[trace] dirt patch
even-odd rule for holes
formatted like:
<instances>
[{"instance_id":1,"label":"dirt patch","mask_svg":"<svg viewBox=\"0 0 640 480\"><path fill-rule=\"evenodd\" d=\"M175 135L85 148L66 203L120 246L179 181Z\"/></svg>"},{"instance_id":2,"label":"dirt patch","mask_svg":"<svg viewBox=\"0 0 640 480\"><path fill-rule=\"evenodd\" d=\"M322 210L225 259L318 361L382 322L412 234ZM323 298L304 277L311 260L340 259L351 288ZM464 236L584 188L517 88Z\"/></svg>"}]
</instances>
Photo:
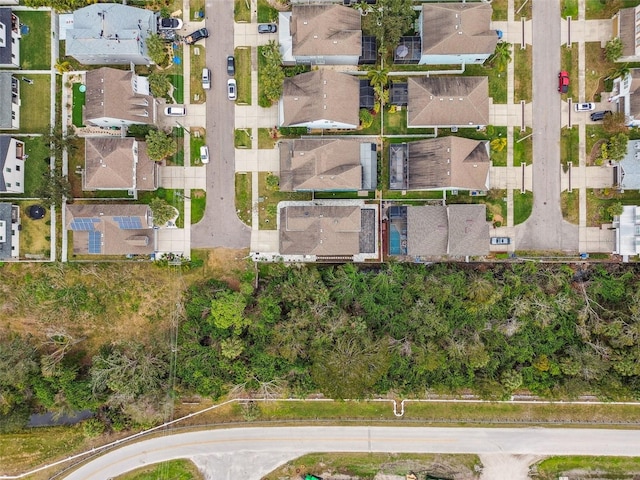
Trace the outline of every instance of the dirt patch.
<instances>
[{"instance_id":1,"label":"dirt patch","mask_svg":"<svg viewBox=\"0 0 640 480\"><path fill-rule=\"evenodd\" d=\"M596 165L596 161L601 151L602 146L606 141L607 140L601 139L596 142L592 148L588 158L587 165Z\"/></svg>"},{"instance_id":2,"label":"dirt patch","mask_svg":"<svg viewBox=\"0 0 640 480\"><path fill-rule=\"evenodd\" d=\"M212 276L225 282L233 289L239 289L240 283L239 277L248 270L254 268L252 263L246 258L249 253L248 249L239 250L223 248L214 248L206 252L205 271L207 277Z\"/></svg>"},{"instance_id":3,"label":"dirt patch","mask_svg":"<svg viewBox=\"0 0 640 480\"><path fill-rule=\"evenodd\" d=\"M540 456L530 455L487 454L486 455L479 455L483 465L483 469L479 480L529 480L529 471L532 464L544 458Z\"/></svg>"}]
</instances>

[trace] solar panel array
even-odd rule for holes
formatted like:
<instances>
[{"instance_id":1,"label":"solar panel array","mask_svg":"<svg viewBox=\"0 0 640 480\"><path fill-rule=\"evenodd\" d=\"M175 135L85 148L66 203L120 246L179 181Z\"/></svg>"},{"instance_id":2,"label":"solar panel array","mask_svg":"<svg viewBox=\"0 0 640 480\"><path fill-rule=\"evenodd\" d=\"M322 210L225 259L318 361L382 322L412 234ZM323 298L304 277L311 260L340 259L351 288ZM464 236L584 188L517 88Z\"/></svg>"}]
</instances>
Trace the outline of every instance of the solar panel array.
<instances>
[{"instance_id":1,"label":"solar panel array","mask_svg":"<svg viewBox=\"0 0 640 480\"><path fill-rule=\"evenodd\" d=\"M99 223L101 221L97 218L77 218L72 221L70 226L71 230L76 231L93 231L95 228L95 223Z\"/></svg>"},{"instance_id":2,"label":"solar panel array","mask_svg":"<svg viewBox=\"0 0 640 480\"><path fill-rule=\"evenodd\" d=\"M123 216L118 216L113 218L118 224L120 229L125 230L137 229L141 229L142 227L141 221L139 217Z\"/></svg>"},{"instance_id":3,"label":"solar panel array","mask_svg":"<svg viewBox=\"0 0 640 480\"><path fill-rule=\"evenodd\" d=\"M100 231L89 231L88 248L88 254L100 254L101 252L102 240L102 236Z\"/></svg>"}]
</instances>

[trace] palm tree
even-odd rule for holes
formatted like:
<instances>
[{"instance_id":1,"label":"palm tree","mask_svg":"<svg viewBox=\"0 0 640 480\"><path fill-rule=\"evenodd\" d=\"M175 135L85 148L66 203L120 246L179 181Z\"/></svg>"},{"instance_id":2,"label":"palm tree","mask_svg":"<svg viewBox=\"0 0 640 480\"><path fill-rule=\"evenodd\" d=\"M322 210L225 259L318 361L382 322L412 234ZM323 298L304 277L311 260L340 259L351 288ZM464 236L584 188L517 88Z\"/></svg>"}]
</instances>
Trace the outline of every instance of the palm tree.
<instances>
[{"instance_id":1,"label":"palm tree","mask_svg":"<svg viewBox=\"0 0 640 480\"><path fill-rule=\"evenodd\" d=\"M503 72L512 59L511 50L511 44L506 42L499 42L496 46L493 56L491 58L490 63L496 67L499 72Z\"/></svg>"},{"instance_id":2,"label":"palm tree","mask_svg":"<svg viewBox=\"0 0 640 480\"><path fill-rule=\"evenodd\" d=\"M609 76L604 79L607 80L613 80L619 78L623 78L627 76L630 72L630 67L628 62L623 64L617 64L610 72Z\"/></svg>"},{"instance_id":3,"label":"palm tree","mask_svg":"<svg viewBox=\"0 0 640 480\"><path fill-rule=\"evenodd\" d=\"M64 61L58 60L54 66L58 73L61 74L68 72L72 70L72 66L70 62L68 61Z\"/></svg>"},{"instance_id":4,"label":"palm tree","mask_svg":"<svg viewBox=\"0 0 640 480\"><path fill-rule=\"evenodd\" d=\"M376 70L370 70L367 74L371 84L375 89L377 85L383 87L387 85L388 81L388 73L389 73L388 69L380 69Z\"/></svg>"}]
</instances>

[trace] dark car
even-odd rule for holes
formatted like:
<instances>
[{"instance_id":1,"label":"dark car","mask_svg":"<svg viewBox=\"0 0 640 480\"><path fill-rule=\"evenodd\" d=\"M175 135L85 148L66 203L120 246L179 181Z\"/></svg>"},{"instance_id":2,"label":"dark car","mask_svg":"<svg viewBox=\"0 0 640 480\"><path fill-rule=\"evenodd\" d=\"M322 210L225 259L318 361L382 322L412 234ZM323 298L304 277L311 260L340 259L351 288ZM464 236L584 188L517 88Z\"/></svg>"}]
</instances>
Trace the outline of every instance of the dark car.
<instances>
[{"instance_id":1,"label":"dark car","mask_svg":"<svg viewBox=\"0 0 640 480\"><path fill-rule=\"evenodd\" d=\"M235 73L235 60L233 56L228 56L227 59L227 71L228 75L233 76Z\"/></svg>"},{"instance_id":2,"label":"dark car","mask_svg":"<svg viewBox=\"0 0 640 480\"><path fill-rule=\"evenodd\" d=\"M591 113L590 117L592 121L600 121L604 120L605 116L613 114L612 113L612 111L608 110L604 110L606 111L596 111L592 113Z\"/></svg>"},{"instance_id":3,"label":"dark car","mask_svg":"<svg viewBox=\"0 0 640 480\"><path fill-rule=\"evenodd\" d=\"M174 17L171 17L167 18L161 18L159 21L159 28L162 29L178 29L182 28L183 23L182 20Z\"/></svg>"},{"instance_id":4,"label":"dark car","mask_svg":"<svg viewBox=\"0 0 640 480\"><path fill-rule=\"evenodd\" d=\"M568 92L569 82L569 76L567 71L561 71L558 75L558 92L563 93L563 94Z\"/></svg>"},{"instance_id":5,"label":"dark car","mask_svg":"<svg viewBox=\"0 0 640 480\"><path fill-rule=\"evenodd\" d=\"M209 37L209 33L207 29L206 28L202 28L185 37L185 43L189 44L193 44L202 39L208 38Z\"/></svg>"},{"instance_id":6,"label":"dark car","mask_svg":"<svg viewBox=\"0 0 640 480\"><path fill-rule=\"evenodd\" d=\"M276 33L277 31L277 25L275 24L262 24L258 25L258 32L261 33Z\"/></svg>"}]
</instances>

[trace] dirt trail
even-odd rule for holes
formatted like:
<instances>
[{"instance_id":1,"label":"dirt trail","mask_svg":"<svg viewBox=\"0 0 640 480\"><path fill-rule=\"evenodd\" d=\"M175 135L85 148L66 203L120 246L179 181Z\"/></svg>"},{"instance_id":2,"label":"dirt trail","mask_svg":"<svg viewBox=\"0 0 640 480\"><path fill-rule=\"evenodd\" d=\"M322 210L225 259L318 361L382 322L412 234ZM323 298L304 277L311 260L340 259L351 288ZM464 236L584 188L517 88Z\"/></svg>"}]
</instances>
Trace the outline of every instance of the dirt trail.
<instances>
[{"instance_id":1,"label":"dirt trail","mask_svg":"<svg viewBox=\"0 0 640 480\"><path fill-rule=\"evenodd\" d=\"M481 454L480 458L483 465L483 470L480 479L483 480L529 480L529 469L530 465L543 458L542 456L530 455L489 454Z\"/></svg>"}]
</instances>

